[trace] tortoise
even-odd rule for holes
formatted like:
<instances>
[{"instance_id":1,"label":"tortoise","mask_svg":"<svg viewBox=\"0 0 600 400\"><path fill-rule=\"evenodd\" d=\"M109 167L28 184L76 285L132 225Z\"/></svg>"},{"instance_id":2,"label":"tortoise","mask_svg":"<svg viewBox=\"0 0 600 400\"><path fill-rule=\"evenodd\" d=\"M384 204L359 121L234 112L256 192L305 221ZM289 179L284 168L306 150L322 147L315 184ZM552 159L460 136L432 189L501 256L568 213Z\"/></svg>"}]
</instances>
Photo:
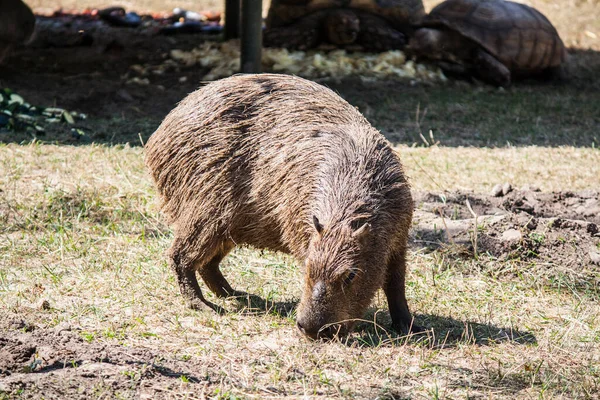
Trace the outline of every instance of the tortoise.
<instances>
[{"instance_id":1,"label":"tortoise","mask_svg":"<svg viewBox=\"0 0 600 400\"><path fill-rule=\"evenodd\" d=\"M0 63L9 54L13 47L27 41L31 36L34 30L35 22L35 18L30 8L22 0L0 0Z\"/></svg>"},{"instance_id":2,"label":"tortoise","mask_svg":"<svg viewBox=\"0 0 600 400\"><path fill-rule=\"evenodd\" d=\"M566 59L565 47L555 28L545 16L535 9L526 5L504 0L448 0L433 8L423 21L410 40L407 50L417 56L440 61L440 67L446 72L450 73L471 75L489 83L501 86L508 86L514 78L536 76L542 77L561 76L563 63Z\"/></svg>"},{"instance_id":3,"label":"tortoise","mask_svg":"<svg viewBox=\"0 0 600 400\"><path fill-rule=\"evenodd\" d=\"M417 25L425 14L422 0L273 0L269 9L264 36L264 46L304 50L315 47L324 42L341 47L357 45L368 51L381 51L403 48L406 43L406 36L412 32L412 26Z\"/></svg>"}]
</instances>

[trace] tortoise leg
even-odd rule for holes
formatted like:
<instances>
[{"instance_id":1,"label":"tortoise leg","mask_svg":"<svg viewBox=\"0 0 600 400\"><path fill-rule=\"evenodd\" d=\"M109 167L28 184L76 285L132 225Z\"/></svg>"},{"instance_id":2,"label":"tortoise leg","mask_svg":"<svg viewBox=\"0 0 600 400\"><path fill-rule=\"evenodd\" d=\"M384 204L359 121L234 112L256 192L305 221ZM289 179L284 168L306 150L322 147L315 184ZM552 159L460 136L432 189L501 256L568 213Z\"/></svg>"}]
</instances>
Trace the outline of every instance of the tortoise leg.
<instances>
[{"instance_id":1,"label":"tortoise leg","mask_svg":"<svg viewBox=\"0 0 600 400\"><path fill-rule=\"evenodd\" d=\"M466 79L470 78L468 70L464 65L456 63L444 61L438 61L437 64L447 76L455 78Z\"/></svg>"},{"instance_id":2,"label":"tortoise leg","mask_svg":"<svg viewBox=\"0 0 600 400\"><path fill-rule=\"evenodd\" d=\"M299 21L290 25L266 29L263 34L263 43L265 47L275 47L301 50L305 50L316 47L322 40L323 33L322 30L322 22L326 15L326 12L319 12L308 15Z\"/></svg>"},{"instance_id":3,"label":"tortoise leg","mask_svg":"<svg viewBox=\"0 0 600 400\"><path fill-rule=\"evenodd\" d=\"M422 328L414 324L414 320L409 310L405 294L406 257L406 251L405 249L392 256L388 264L388 277L384 287L384 291L387 297L389 310L392 321L392 327L397 331L405 334L423 332Z\"/></svg>"},{"instance_id":4,"label":"tortoise leg","mask_svg":"<svg viewBox=\"0 0 600 400\"><path fill-rule=\"evenodd\" d=\"M560 82L564 82L568 80L568 74L565 65L558 65L560 66L551 67L544 69L540 75L541 78L545 80L555 81Z\"/></svg>"},{"instance_id":5,"label":"tortoise leg","mask_svg":"<svg viewBox=\"0 0 600 400\"><path fill-rule=\"evenodd\" d=\"M369 13L359 13L360 23L360 32L358 36L357 43L361 45L366 51L372 51L379 52L404 48L407 42L406 37L403 33L395 29L384 19Z\"/></svg>"},{"instance_id":6,"label":"tortoise leg","mask_svg":"<svg viewBox=\"0 0 600 400\"><path fill-rule=\"evenodd\" d=\"M511 82L511 74L508 68L494 57L482 49L478 49L475 56L476 73L478 77L487 82L499 86L509 86Z\"/></svg>"}]
</instances>

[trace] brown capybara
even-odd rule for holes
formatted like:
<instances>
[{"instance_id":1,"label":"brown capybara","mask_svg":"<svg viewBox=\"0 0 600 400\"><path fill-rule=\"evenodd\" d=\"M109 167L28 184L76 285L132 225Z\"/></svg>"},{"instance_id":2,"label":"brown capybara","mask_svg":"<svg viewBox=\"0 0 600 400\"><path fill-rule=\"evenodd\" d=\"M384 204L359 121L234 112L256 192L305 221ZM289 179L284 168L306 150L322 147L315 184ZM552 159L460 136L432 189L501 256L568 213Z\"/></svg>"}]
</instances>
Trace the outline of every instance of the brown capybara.
<instances>
[{"instance_id":1,"label":"brown capybara","mask_svg":"<svg viewBox=\"0 0 600 400\"><path fill-rule=\"evenodd\" d=\"M188 95L165 119L146 144L146 162L162 198L162 208L174 230L174 240L168 254L182 293L194 308L213 304L204 298L196 278L197 271L211 291L221 298L236 294L219 269L219 263L235 246L245 244L292 254L305 264L304 290L297 312L297 325L304 334L312 338L343 335L351 331L355 320L362 317L378 289L383 287L387 297L394 328L403 332L415 329L405 296L406 250L413 205L408 183L399 160L387 141L357 110L329 89L307 80L285 75L264 74L235 76L211 83Z\"/></svg>"},{"instance_id":2,"label":"brown capybara","mask_svg":"<svg viewBox=\"0 0 600 400\"><path fill-rule=\"evenodd\" d=\"M14 46L23 43L28 40L34 31L35 21L34 15L29 7L20 0L0 0L0 63L5 58Z\"/></svg>"}]
</instances>

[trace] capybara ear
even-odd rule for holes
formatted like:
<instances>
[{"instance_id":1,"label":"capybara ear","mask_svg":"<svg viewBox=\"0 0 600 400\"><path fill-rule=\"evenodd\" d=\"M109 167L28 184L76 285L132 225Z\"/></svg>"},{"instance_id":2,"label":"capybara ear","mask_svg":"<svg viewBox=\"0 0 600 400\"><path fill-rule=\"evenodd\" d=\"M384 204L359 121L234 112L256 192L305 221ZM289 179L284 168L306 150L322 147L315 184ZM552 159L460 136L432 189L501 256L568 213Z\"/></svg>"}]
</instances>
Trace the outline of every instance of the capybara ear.
<instances>
[{"instance_id":1,"label":"capybara ear","mask_svg":"<svg viewBox=\"0 0 600 400\"><path fill-rule=\"evenodd\" d=\"M364 240L368 235L370 232L371 228L371 224L367 222L368 223L365 223L361 226L355 231L352 234L353 237L360 241Z\"/></svg>"},{"instance_id":2,"label":"capybara ear","mask_svg":"<svg viewBox=\"0 0 600 400\"><path fill-rule=\"evenodd\" d=\"M319 235L322 235L322 232L324 228L322 224L319 221L317 217L313 215L313 219L312 221L315 228L315 229Z\"/></svg>"}]
</instances>

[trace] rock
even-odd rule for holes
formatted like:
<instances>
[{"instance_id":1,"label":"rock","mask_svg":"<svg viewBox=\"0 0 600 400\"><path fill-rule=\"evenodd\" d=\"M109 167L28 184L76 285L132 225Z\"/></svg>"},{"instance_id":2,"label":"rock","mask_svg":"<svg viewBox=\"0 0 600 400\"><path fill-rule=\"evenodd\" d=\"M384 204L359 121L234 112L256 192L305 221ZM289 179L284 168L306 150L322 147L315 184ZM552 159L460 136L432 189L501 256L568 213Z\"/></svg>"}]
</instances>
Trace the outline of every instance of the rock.
<instances>
[{"instance_id":1,"label":"rock","mask_svg":"<svg viewBox=\"0 0 600 400\"><path fill-rule=\"evenodd\" d=\"M55 335L59 335L63 332L68 332L72 330L72 329L71 325L67 322L62 322L54 327L54 333Z\"/></svg>"},{"instance_id":2,"label":"rock","mask_svg":"<svg viewBox=\"0 0 600 400\"><path fill-rule=\"evenodd\" d=\"M589 254L590 258L590 259L593 264L600 265L600 253L594 250L590 250Z\"/></svg>"},{"instance_id":3,"label":"rock","mask_svg":"<svg viewBox=\"0 0 600 400\"><path fill-rule=\"evenodd\" d=\"M118 98L126 102L130 102L134 101L134 99L128 91L124 89L121 89L116 92L117 99Z\"/></svg>"},{"instance_id":4,"label":"rock","mask_svg":"<svg viewBox=\"0 0 600 400\"><path fill-rule=\"evenodd\" d=\"M512 190L512 185L509 183L507 182L502 185L502 195L504 196L511 192Z\"/></svg>"},{"instance_id":5,"label":"rock","mask_svg":"<svg viewBox=\"0 0 600 400\"><path fill-rule=\"evenodd\" d=\"M40 304L38 308L41 310L49 310L51 308L50 305L49 301L44 299Z\"/></svg>"},{"instance_id":6,"label":"rock","mask_svg":"<svg viewBox=\"0 0 600 400\"><path fill-rule=\"evenodd\" d=\"M491 192L491 196L496 197L501 197L503 194L503 186L502 184L498 184L494 186Z\"/></svg>"},{"instance_id":7,"label":"rock","mask_svg":"<svg viewBox=\"0 0 600 400\"><path fill-rule=\"evenodd\" d=\"M534 230L537 228L538 222L537 218L534 217L526 213L520 213L516 215L516 219L518 222L519 226L526 228L530 230Z\"/></svg>"},{"instance_id":8,"label":"rock","mask_svg":"<svg viewBox=\"0 0 600 400\"><path fill-rule=\"evenodd\" d=\"M522 239L522 235L520 231L516 229L509 229L503 233L501 237L502 242L503 241L517 241Z\"/></svg>"}]
</instances>

